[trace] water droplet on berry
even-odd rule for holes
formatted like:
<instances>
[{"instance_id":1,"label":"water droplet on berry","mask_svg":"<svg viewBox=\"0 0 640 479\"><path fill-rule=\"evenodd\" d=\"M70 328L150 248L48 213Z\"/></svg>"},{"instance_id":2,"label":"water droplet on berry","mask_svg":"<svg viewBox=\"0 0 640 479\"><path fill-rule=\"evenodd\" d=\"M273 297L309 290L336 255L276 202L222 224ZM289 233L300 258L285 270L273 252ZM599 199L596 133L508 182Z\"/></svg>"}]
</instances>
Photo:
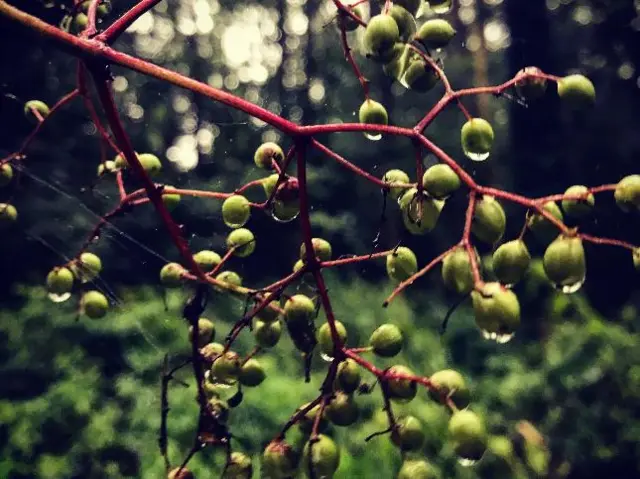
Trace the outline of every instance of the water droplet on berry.
<instances>
[{"instance_id":1,"label":"water droplet on berry","mask_svg":"<svg viewBox=\"0 0 640 479\"><path fill-rule=\"evenodd\" d=\"M294 220L299 216L299 212L292 216L280 217L276 214L276 213L272 208L271 215L271 216L276 222L281 223L288 223Z\"/></svg>"},{"instance_id":2,"label":"water droplet on berry","mask_svg":"<svg viewBox=\"0 0 640 479\"><path fill-rule=\"evenodd\" d=\"M559 291L566 294L571 294L577 292L581 288L585 281L585 277L583 277L578 281L571 284L553 284L554 288Z\"/></svg>"},{"instance_id":3,"label":"water droplet on berry","mask_svg":"<svg viewBox=\"0 0 640 479\"><path fill-rule=\"evenodd\" d=\"M490 156L490 152L482 153L476 153L468 151L465 150L464 153L470 160L479 162L484 161Z\"/></svg>"},{"instance_id":4,"label":"water droplet on berry","mask_svg":"<svg viewBox=\"0 0 640 479\"><path fill-rule=\"evenodd\" d=\"M515 333L502 333L490 332L485 330L481 330L481 333L484 339L490 340L494 341L499 344L504 344L510 341L515 335Z\"/></svg>"},{"instance_id":5,"label":"water droplet on berry","mask_svg":"<svg viewBox=\"0 0 640 479\"><path fill-rule=\"evenodd\" d=\"M57 303L61 303L66 301L71 297L71 293L67 291L67 293L60 294L50 293L49 292L48 297L52 302Z\"/></svg>"},{"instance_id":6,"label":"water droplet on berry","mask_svg":"<svg viewBox=\"0 0 640 479\"><path fill-rule=\"evenodd\" d=\"M382 138L382 134L378 133L366 133L364 134L366 138L372 141L378 141Z\"/></svg>"},{"instance_id":7,"label":"water droplet on berry","mask_svg":"<svg viewBox=\"0 0 640 479\"><path fill-rule=\"evenodd\" d=\"M327 362L331 362L335 359L334 358L324 353L321 353L320 355L323 360Z\"/></svg>"},{"instance_id":8,"label":"water droplet on berry","mask_svg":"<svg viewBox=\"0 0 640 479\"><path fill-rule=\"evenodd\" d=\"M458 462L461 466L466 467L470 467L474 465L479 461L477 460L465 458L458 458Z\"/></svg>"}]
</instances>

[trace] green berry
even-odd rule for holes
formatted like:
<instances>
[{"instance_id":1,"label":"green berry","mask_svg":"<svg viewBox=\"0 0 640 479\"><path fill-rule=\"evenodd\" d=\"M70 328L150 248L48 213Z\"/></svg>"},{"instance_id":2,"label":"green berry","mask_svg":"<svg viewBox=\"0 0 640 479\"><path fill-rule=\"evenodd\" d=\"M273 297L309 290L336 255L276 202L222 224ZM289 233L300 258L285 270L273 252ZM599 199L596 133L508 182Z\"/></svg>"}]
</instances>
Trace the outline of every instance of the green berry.
<instances>
[{"instance_id":1,"label":"green berry","mask_svg":"<svg viewBox=\"0 0 640 479\"><path fill-rule=\"evenodd\" d=\"M253 472L252 462L250 457L243 453L235 451L231 453L230 460L225 468L221 479L251 479Z\"/></svg>"},{"instance_id":2,"label":"green berry","mask_svg":"<svg viewBox=\"0 0 640 479\"><path fill-rule=\"evenodd\" d=\"M299 259L294 264L293 268L293 272L297 272L303 268L305 264L303 260Z\"/></svg>"},{"instance_id":3,"label":"green berry","mask_svg":"<svg viewBox=\"0 0 640 479\"><path fill-rule=\"evenodd\" d=\"M312 245L315 256L322 262L331 260L332 254L332 249L331 245L328 241L321 238L312 238ZM306 247L303 242L300 247L299 254L300 260L304 261L306 257Z\"/></svg>"},{"instance_id":4,"label":"green berry","mask_svg":"<svg viewBox=\"0 0 640 479\"><path fill-rule=\"evenodd\" d=\"M334 350L334 346L331 334L329 323L325 323L317 330L317 340L322 352L328 356L333 356ZM342 322L335 320L335 326L342 345L347 341L347 332L345 327Z\"/></svg>"},{"instance_id":5,"label":"green berry","mask_svg":"<svg viewBox=\"0 0 640 479\"><path fill-rule=\"evenodd\" d=\"M595 202L595 198L586 186L580 185L575 185L570 187L565 191L565 195L570 196L582 196L578 199L563 199L561 203L562 204L562 208L566 214L575 218L580 218L589 214L593 209Z\"/></svg>"},{"instance_id":6,"label":"green berry","mask_svg":"<svg viewBox=\"0 0 640 479\"><path fill-rule=\"evenodd\" d=\"M532 231L535 237L540 241L544 243L548 243L558 236L558 227L540 214L536 213L528 217L527 224L528 229ZM554 201L548 201L542 208L549 213L560 222L563 222L564 218L559 206Z\"/></svg>"},{"instance_id":7,"label":"green berry","mask_svg":"<svg viewBox=\"0 0 640 479\"><path fill-rule=\"evenodd\" d=\"M417 194L417 188L411 188L404 193L400 199L399 204L402 214L403 222L408 231L413 234L420 235L427 233L435 228L438 219L441 211L444 205L444 202L430 198L423 193L421 196Z\"/></svg>"},{"instance_id":8,"label":"green berry","mask_svg":"<svg viewBox=\"0 0 640 479\"><path fill-rule=\"evenodd\" d=\"M62 295L70 292L73 286L74 277L70 269L63 267L59 267L51 270L47 276L46 280L47 292L58 295Z\"/></svg>"},{"instance_id":9,"label":"green berry","mask_svg":"<svg viewBox=\"0 0 640 479\"><path fill-rule=\"evenodd\" d=\"M174 210L178 205L180 203L181 197L178 193L166 193L162 192L162 199L164 204L169 211ZM169 185L165 185L165 188L174 188Z\"/></svg>"},{"instance_id":10,"label":"green berry","mask_svg":"<svg viewBox=\"0 0 640 479\"><path fill-rule=\"evenodd\" d=\"M493 272L500 282L507 285L511 285L520 281L524 276L529 267L531 260L530 254L525 244L522 240L513 240L500 245L493 254L492 261Z\"/></svg>"},{"instance_id":11,"label":"green berry","mask_svg":"<svg viewBox=\"0 0 640 479\"><path fill-rule=\"evenodd\" d=\"M210 250L202 250L197 253L193 255L194 260L199 267L206 272L211 270L221 263L221 259L220 255Z\"/></svg>"},{"instance_id":12,"label":"green berry","mask_svg":"<svg viewBox=\"0 0 640 479\"><path fill-rule=\"evenodd\" d=\"M409 41L413 36L416 31L416 24L414 16L406 9L398 5L394 2L388 13L396 22L398 28L400 40L403 42Z\"/></svg>"},{"instance_id":13,"label":"green berry","mask_svg":"<svg viewBox=\"0 0 640 479\"><path fill-rule=\"evenodd\" d=\"M370 99L366 99L359 108L359 119L360 123L368 124L387 125L388 123L388 113L384 106L380 103Z\"/></svg>"},{"instance_id":14,"label":"green berry","mask_svg":"<svg viewBox=\"0 0 640 479\"><path fill-rule=\"evenodd\" d=\"M543 73L538 67L525 67L517 73L516 77L515 86L517 92L519 96L527 100L534 100L543 96L546 91L547 81L545 78L533 77L527 75L539 75Z\"/></svg>"},{"instance_id":15,"label":"green berry","mask_svg":"<svg viewBox=\"0 0 640 479\"><path fill-rule=\"evenodd\" d=\"M354 400L353 396L340 391L337 391L324 411L328 420L335 425L344 427L352 425L358 420L359 414L359 410L357 405Z\"/></svg>"},{"instance_id":16,"label":"green berry","mask_svg":"<svg viewBox=\"0 0 640 479\"><path fill-rule=\"evenodd\" d=\"M357 29L360 25L360 23L356 21L350 16L341 11L340 10L338 18L339 25L340 25L347 31L353 31ZM363 10L361 5L357 5L353 7L346 5L346 7L350 9L352 13L362 20L363 17Z\"/></svg>"},{"instance_id":17,"label":"green berry","mask_svg":"<svg viewBox=\"0 0 640 479\"><path fill-rule=\"evenodd\" d=\"M449 435L453 443L455 452L460 458L472 461L477 461L482 457L487 448L488 436L483 422L478 415L468 410L454 412L449 422L448 429Z\"/></svg>"},{"instance_id":18,"label":"green berry","mask_svg":"<svg viewBox=\"0 0 640 479\"><path fill-rule=\"evenodd\" d=\"M181 469L180 467L176 467L171 470L167 475L167 479L195 479L195 475L186 467Z\"/></svg>"},{"instance_id":19,"label":"green berry","mask_svg":"<svg viewBox=\"0 0 640 479\"><path fill-rule=\"evenodd\" d=\"M502 343L510 340L520 324L520 307L518 299L514 292L497 282L490 282L482 285L480 289L472 291L471 296L476 325L482 332L484 337Z\"/></svg>"},{"instance_id":20,"label":"green berry","mask_svg":"<svg viewBox=\"0 0 640 479\"><path fill-rule=\"evenodd\" d=\"M434 50L446 47L456 34L456 31L449 22L443 19L434 18L426 21L418 30L415 36L415 39L422 43L427 49Z\"/></svg>"},{"instance_id":21,"label":"green berry","mask_svg":"<svg viewBox=\"0 0 640 479\"><path fill-rule=\"evenodd\" d=\"M400 33L397 22L390 15L380 14L372 17L369 21L364 33L363 42L366 53L373 58L379 58L383 56L385 52L389 50L394 44L400 40Z\"/></svg>"},{"instance_id":22,"label":"green berry","mask_svg":"<svg viewBox=\"0 0 640 479\"><path fill-rule=\"evenodd\" d=\"M386 60L383 66L383 72L388 76L396 80L400 81L405 73L410 57L413 58L412 52L407 44L399 42L394 45L388 52L386 55Z\"/></svg>"},{"instance_id":23,"label":"green berry","mask_svg":"<svg viewBox=\"0 0 640 479\"><path fill-rule=\"evenodd\" d=\"M438 390L429 390L430 397L435 401L442 402L444 398L450 398L458 409L463 409L467 407L470 401L470 392L461 374L457 371L449 369L445 369L436 372L429 378L431 382Z\"/></svg>"},{"instance_id":24,"label":"green berry","mask_svg":"<svg viewBox=\"0 0 640 479\"><path fill-rule=\"evenodd\" d=\"M614 197L616 202L620 209L626 212L633 210L640 210L640 174L633 174L625 177L617 183L614 193Z\"/></svg>"},{"instance_id":25,"label":"green berry","mask_svg":"<svg viewBox=\"0 0 640 479\"><path fill-rule=\"evenodd\" d=\"M276 479L284 479L294 475L297 468L298 457L293 448L288 444L280 440L274 440L264 449L262 460L262 475Z\"/></svg>"},{"instance_id":26,"label":"green berry","mask_svg":"<svg viewBox=\"0 0 640 479\"><path fill-rule=\"evenodd\" d=\"M403 171L398 169L393 169L386 172L382 178L385 183L404 183L408 184L410 180L409 176ZM402 194L406 189L401 187L390 187L388 195L393 199L397 200Z\"/></svg>"},{"instance_id":27,"label":"green berry","mask_svg":"<svg viewBox=\"0 0 640 479\"><path fill-rule=\"evenodd\" d=\"M85 315L92 319L98 319L105 316L109 307L109 303L105 295L98 291L89 291L84 294L81 300L82 309Z\"/></svg>"},{"instance_id":28,"label":"green berry","mask_svg":"<svg viewBox=\"0 0 640 479\"><path fill-rule=\"evenodd\" d=\"M232 351L227 351L227 352L215 359L211 368L211 377L217 382L236 382L241 371L241 363L239 355Z\"/></svg>"},{"instance_id":29,"label":"green berry","mask_svg":"<svg viewBox=\"0 0 640 479\"><path fill-rule=\"evenodd\" d=\"M227 401L222 400L217 397L212 397L207 404L207 410L209 414L219 422L224 424L228 421L229 415L229 405Z\"/></svg>"},{"instance_id":30,"label":"green berry","mask_svg":"<svg viewBox=\"0 0 640 479\"><path fill-rule=\"evenodd\" d=\"M432 12L436 14L444 14L449 12L452 8L453 0L429 0L427 3Z\"/></svg>"},{"instance_id":31,"label":"green berry","mask_svg":"<svg viewBox=\"0 0 640 479\"><path fill-rule=\"evenodd\" d=\"M239 274L233 271L223 271L216 276L216 280L234 287L240 287L242 284L242 279Z\"/></svg>"},{"instance_id":32,"label":"green berry","mask_svg":"<svg viewBox=\"0 0 640 479\"><path fill-rule=\"evenodd\" d=\"M13 223L17 220L18 214L16 209L13 205L5 203L0 203L0 228L8 225Z\"/></svg>"},{"instance_id":33,"label":"green berry","mask_svg":"<svg viewBox=\"0 0 640 479\"><path fill-rule=\"evenodd\" d=\"M399 328L395 325L387 323L380 326L373 332L369 340L369 342L375 354L382 357L392 357L397 355L401 351L403 343L403 335Z\"/></svg>"},{"instance_id":34,"label":"green berry","mask_svg":"<svg viewBox=\"0 0 640 479\"><path fill-rule=\"evenodd\" d=\"M424 190L431 196L437 199L445 199L460 188L461 182L459 177L449 165L443 164L437 164L428 168L425 172L422 179Z\"/></svg>"},{"instance_id":35,"label":"green berry","mask_svg":"<svg viewBox=\"0 0 640 479\"><path fill-rule=\"evenodd\" d=\"M351 359L347 359L339 363L335 383L337 388L349 394L355 391L359 387L361 380L360 368L356 362Z\"/></svg>"},{"instance_id":36,"label":"green berry","mask_svg":"<svg viewBox=\"0 0 640 479\"><path fill-rule=\"evenodd\" d=\"M176 263L168 263L161 269L160 274L160 280L163 285L168 288L174 288L179 287L182 283L182 277L185 272L184 268L180 264Z\"/></svg>"},{"instance_id":37,"label":"green berry","mask_svg":"<svg viewBox=\"0 0 640 479\"><path fill-rule=\"evenodd\" d=\"M413 416L406 416L398 420L392 432L391 437L392 441L403 451L412 451L419 450L422 446L426 437L423 424L419 419Z\"/></svg>"},{"instance_id":38,"label":"green berry","mask_svg":"<svg viewBox=\"0 0 640 479\"><path fill-rule=\"evenodd\" d=\"M457 247L444 257L442 265L442 277L444 285L449 289L461 295L465 295L471 292L475 282L468 253L464 247Z\"/></svg>"},{"instance_id":39,"label":"green berry","mask_svg":"<svg viewBox=\"0 0 640 479\"><path fill-rule=\"evenodd\" d=\"M272 162L275 161L279 166L284 159L284 154L282 148L274 142L266 142L259 146L254 155L254 162L258 167L266 169L272 169Z\"/></svg>"},{"instance_id":40,"label":"green berry","mask_svg":"<svg viewBox=\"0 0 640 479\"><path fill-rule=\"evenodd\" d=\"M555 287L566 293L572 293L578 290L584 282L586 273L586 267L585 252L583 247L582 240L578 237L569 237L561 235L549 245L545 251L543 259L544 272L548 279L553 283Z\"/></svg>"},{"instance_id":41,"label":"green berry","mask_svg":"<svg viewBox=\"0 0 640 479\"><path fill-rule=\"evenodd\" d=\"M251 231L245 228L240 228L232 231L228 236L226 242L228 249L236 248L233 253L239 257L246 257L250 255L254 252L256 244L254 235Z\"/></svg>"},{"instance_id":42,"label":"green berry","mask_svg":"<svg viewBox=\"0 0 640 479\"><path fill-rule=\"evenodd\" d=\"M409 402L417 395L417 384L414 382L407 379L402 379L398 378L396 379L388 379L387 384L388 392L391 399L400 402ZM413 371L408 367L400 365L395 365L388 369L388 374L393 374L414 375Z\"/></svg>"},{"instance_id":43,"label":"green berry","mask_svg":"<svg viewBox=\"0 0 640 479\"><path fill-rule=\"evenodd\" d=\"M303 415L298 422L298 426L304 433L309 434L312 430L314 422L316 417L320 412L320 408L319 404L316 404ZM323 430L326 429L327 423L324 416L320 417L319 430ZM303 410L308 407L310 403L308 402L298 408L296 412Z\"/></svg>"},{"instance_id":44,"label":"green berry","mask_svg":"<svg viewBox=\"0 0 640 479\"><path fill-rule=\"evenodd\" d=\"M74 16L73 23L74 31L78 33L82 32L87 26L88 24L88 16L84 13L79 13Z\"/></svg>"},{"instance_id":45,"label":"green berry","mask_svg":"<svg viewBox=\"0 0 640 479\"><path fill-rule=\"evenodd\" d=\"M321 478L331 478L338 468L340 461L340 450L332 439L326 435L320 434L314 442L307 442L304 448L301 463L301 470L310 477Z\"/></svg>"},{"instance_id":46,"label":"green berry","mask_svg":"<svg viewBox=\"0 0 640 479\"><path fill-rule=\"evenodd\" d=\"M273 174L269 176L262 179L261 182L267 199L271 197L272 193L274 192L280 175L278 174Z\"/></svg>"},{"instance_id":47,"label":"green berry","mask_svg":"<svg viewBox=\"0 0 640 479\"><path fill-rule=\"evenodd\" d=\"M8 185L11 181L13 177L13 169L11 165L7 163L0 165L0 188Z\"/></svg>"},{"instance_id":48,"label":"green berry","mask_svg":"<svg viewBox=\"0 0 640 479\"><path fill-rule=\"evenodd\" d=\"M90 252L86 252L81 254L79 258L74 262L72 263L70 268L76 278L83 283L93 280L100 274L102 267L101 259L96 255Z\"/></svg>"},{"instance_id":49,"label":"green berry","mask_svg":"<svg viewBox=\"0 0 640 479\"><path fill-rule=\"evenodd\" d=\"M573 109L577 110L592 106L595 102L596 96L595 88L592 82L585 76L578 74L573 74L560 79L557 83L557 89L559 97Z\"/></svg>"},{"instance_id":50,"label":"green berry","mask_svg":"<svg viewBox=\"0 0 640 479\"><path fill-rule=\"evenodd\" d=\"M24 111L25 115L29 118L34 117L33 110L37 111L44 119L50 114L50 109L47 104L39 100L30 100L25 103L24 107Z\"/></svg>"},{"instance_id":51,"label":"green berry","mask_svg":"<svg viewBox=\"0 0 640 479\"><path fill-rule=\"evenodd\" d=\"M136 155L143 169L151 176L156 176L160 172L162 165L158 157L150 153L144 153L140 154L136 153ZM129 167L129 165L126 159L122 153L119 153L114 160L115 166L119 169L125 169Z\"/></svg>"},{"instance_id":52,"label":"green berry","mask_svg":"<svg viewBox=\"0 0 640 479\"><path fill-rule=\"evenodd\" d=\"M293 295L285 304L284 309L284 317L287 322L298 323L306 323L312 320L315 315L316 307L312 300L308 297L301 294Z\"/></svg>"},{"instance_id":53,"label":"green berry","mask_svg":"<svg viewBox=\"0 0 640 479\"><path fill-rule=\"evenodd\" d=\"M101 176L108 173L112 173L117 171L118 169L116 166L115 161L109 160L108 160L103 163L100 163L98 167L98 176Z\"/></svg>"},{"instance_id":54,"label":"green berry","mask_svg":"<svg viewBox=\"0 0 640 479\"><path fill-rule=\"evenodd\" d=\"M413 57L408 62L402 78L401 83L407 88L420 92L426 92L432 89L437 84L439 77L436 71L422 59L418 57Z\"/></svg>"},{"instance_id":55,"label":"green berry","mask_svg":"<svg viewBox=\"0 0 640 479\"><path fill-rule=\"evenodd\" d=\"M223 202L222 211L223 220L228 227L233 228L239 228L245 225L250 216L250 204L247 198L241 195L232 195Z\"/></svg>"},{"instance_id":56,"label":"green berry","mask_svg":"<svg viewBox=\"0 0 640 479\"><path fill-rule=\"evenodd\" d=\"M198 323L198 338L197 343L198 347L202 348L215 339L215 327L212 321L206 318L199 318ZM188 332L189 343L193 341L193 326L190 326Z\"/></svg>"},{"instance_id":57,"label":"green berry","mask_svg":"<svg viewBox=\"0 0 640 479\"><path fill-rule=\"evenodd\" d=\"M425 460L417 459L405 459L398 474L397 479L437 479L437 475L435 470L431 464Z\"/></svg>"},{"instance_id":58,"label":"green berry","mask_svg":"<svg viewBox=\"0 0 640 479\"><path fill-rule=\"evenodd\" d=\"M276 345L281 337L282 325L280 321L266 322L258 318L254 318L253 323L253 333L257 344L261 347L267 349Z\"/></svg>"},{"instance_id":59,"label":"green berry","mask_svg":"<svg viewBox=\"0 0 640 479\"><path fill-rule=\"evenodd\" d=\"M416 257L412 250L403 246L399 246L391 253L386 257L386 267L388 276L393 280L397 282L401 282L407 279L417 272L418 266Z\"/></svg>"},{"instance_id":60,"label":"green berry","mask_svg":"<svg viewBox=\"0 0 640 479\"><path fill-rule=\"evenodd\" d=\"M494 141L494 132L490 123L481 118L472 118L465 123L461 130L461 142L464 154L473 161L482 161L488 158Z\"/></svg>"},{"instance_id":61,"label":"green berry","mask_svg":"<svg viewBox=\"0 0 640 479\"><path fill-rule=\"evenodd\" d=\"M225 347L223 344L212 342L207 344L200 349L200 353L205 362L212 366L214 359L221 355L224 351Z\"/></svg>"},{"instance_id":62,"label":"green berry","mask_svg":"<svg viewBox=\"0 0 640 479\"><path fill-rule=\"evenodd\" d=\"M254 358L251 358L242 365L239 376L239 380L242 385L249 387L255 387L261 384L266 377L264 369L258 360Z\"/></svg>"}]
</instances>

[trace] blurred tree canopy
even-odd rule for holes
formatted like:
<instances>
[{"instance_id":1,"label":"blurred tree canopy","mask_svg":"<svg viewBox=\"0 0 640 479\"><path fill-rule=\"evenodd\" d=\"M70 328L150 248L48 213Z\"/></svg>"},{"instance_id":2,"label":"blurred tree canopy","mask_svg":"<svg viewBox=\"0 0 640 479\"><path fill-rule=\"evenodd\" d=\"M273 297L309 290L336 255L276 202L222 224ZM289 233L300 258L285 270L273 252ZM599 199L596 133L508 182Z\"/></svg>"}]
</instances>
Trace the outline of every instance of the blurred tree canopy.
<instances>
[{"instance_id":1,"label":"blurred tree canopy","mask_svg":"<svg viewBox=\"0 0 640 479\"><path fill-rule=\"evenodd\" d=\"M189 352L179 312L184 296L172 293L164 304L161 290L142 286L156 284L160 266L177 258L150 206L116 221L103 232L95 248L107 266L99 282L120 304L102 323L77 319L73 304L53 309L40 285L49 269L73 255L99 217L111 208L118 195L113 185L95 179L100 156L95 129L78 103L64 110L29 150L15 198L20 212L20 233L2 236L0 264L0 476L14 479L160 477L164 466L156 444L160 417L159 375L165 353L177 360ZM479 338L466 304L456 311L443 338L437 330L454 298L427 278L386 311L378 306L391 289L381 261L331 275L331 297L349 327L350 341L366 340L377 324L392 319L411 340L400 359L426 375L446 366L457 368L471 379L477 409L486 415L493 439L491 452L475 469L460 468L445 441L446 413L424 394L405 408L430 425L424 451L443 478L544 477L594 478L639 476L640 363L637 280L625 250L589 248L589 271L583 293L567 298L544 286L536 268L522 287L523 329L512 343L498 347ZM501 83L529 64L561 76L578 70L593 79L599 96L592 114L579 119L560 111L555 96L525 107L504 98L481 98L467 105L472 112L493 121L497 138L493 160L468 168L479 179L529 195L557 194L570 185L614 182L636 168L640 153L639 120L640 16L638 2L592 0L456 1L457 42L443 61L454 87ZM235 1L217 0L162 2L118 41L117 48L242 96L295 121L306 124L353 120L360 102L359 85L345 61L336 33L332 3L295 0ZM164 161L160 181L176 186L227 191L260 176L251 159L261 141L281 139L278 133L240 113L155 80L114 67L114 88L137 152L152 151ZM423 261L458 239L464 203L451 200L429 241L405 235L390 204L382 224L383 197L378 190L320 156L311 158L309 176L314 231L331 241L338 255L371 252L378 231L384 248L403 240ZM0 157L16 148L32 127L22 114L23 101L36 97L52 103L75 85L74 59L0 18ZM268 377L260 391L247 391L243 415L232 416L242 447L256 456L295 408L315 395L320 375L303 385L301 365L291 359L294 349L289 343L264 358ZM346 450L337 477L393 477L401 458L385 436L364 443L364 437L386 426L376 393L359 397L366 422L352 429L335 431ZM319 139L364 169L379 176L390 167L411 170L414 161L410 141L394 137L368 143L347 133ZM276 279L291 271L301 239L295 224L278 225L277 243L261 245L250 260L236 265L248 284ZM438 100L441 90L418 96L394 85L376 69L361 60L374 97L384 102L395 125L411 125ZM194 249L222 249L225 236L218 203L184 198L175 213ZM177 458L189 447L195 422L194 390L175 383L170 390L170 453ZM638 217L605 214L614 204L604 198L587 229L638 243L638 229L628 225ZM522 459L505 452L503 439L512 436L520 420L531 421L547 439L548 450L527 450ZM456 111L445 111L426 133L460 161L459 130L463 120ZM242 314L242 304L220 296L207 312L224 335ZM65 12L38 2L13 1L15 5L57 24ZM214 478L224 459L209 452L194 459L194 471ZM258 239L273 236L273 223L256 214L251 223ZM134 2L113 2L113 19ZM507 234L516 235L523 224L512 220ZM239 343L248 352L249 340Z\"/></svg>"}]
</instances>

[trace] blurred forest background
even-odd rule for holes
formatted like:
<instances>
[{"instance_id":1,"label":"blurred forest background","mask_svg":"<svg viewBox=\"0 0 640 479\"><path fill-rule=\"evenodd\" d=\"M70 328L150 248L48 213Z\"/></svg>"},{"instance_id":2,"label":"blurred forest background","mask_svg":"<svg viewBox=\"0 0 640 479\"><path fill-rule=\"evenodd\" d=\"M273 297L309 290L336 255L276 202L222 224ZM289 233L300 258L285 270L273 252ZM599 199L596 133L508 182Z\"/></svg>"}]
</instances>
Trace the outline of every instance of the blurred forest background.
<instances>
[{"instance_id":1,"label":"blurred forest background","mask_svg":"<svg viewBox=\"0 0 640 479\"><path fill-rule=\"evenodd\" d=\"M117 303L104 320L77 319L74 301L53 305L42 287L47 271L74 256L95 222L118 201L114 182L95 177L100 155L96 132L79 101L60 113L30 149L17 186L8 193L19 212L19 228L0 232L0 478L162 478L163 466L157 443L160 409L159 381L163 355L185 356L189 346L180 313L187 292L171 292L165 299L157 277L163 263L179 259L151 207L139 208L106 229L92 248L106 265L98 283ZM456 311L444 336L437 331L449 307L457 300L438 283L438 271L420 281L386 310L380 305L392 288L381 260L330 272L329 287L335 311L348 328L350 345L359 345L384 320L400 325L409 340L400 360L426 376L443 367L458 368L472 384L475 410L485 415L494 439L491 452L475 468L461 468L443 437L448 415L424 394L405 407L430 426L424 454L437 466L442 478L640 477L640 331L638 278L627 250L587 246L588 278L580 293L565 297L544 283L538 262L517 290L522 302L523 326L511 343L500 345L482 340L465 305ZM426 133L484 183L534 196L562 192L571 184L608 184L637 171L640 157L640 2L634 0L459 0L448 17L459 31L443 62L454 88L500 83L530 64L552 74L584 73L594 81L598 97L594 110L577 118L560 108L553 89L540 101L525 108L504 98L478 97L465 102L471 113L494 123L497 147L488 162L472 164L462 156L458 134L464 119L457 109L446 110ZM181 0L164 2L138 20L117 43L118 48L238 95L304 124L353 121L362 99L360 86L345 62L330 1L278 0ZM117 99L137 152L154 152L164 162L160 181L180 187L227 191L263 175L253 164L253 151L263 141L288 142L262 123L196 95L118 68L112 68ZM421 265L459 239L465 202L462 194L448 202L436 231L422 238L405 235L398 213L390 206L381 225L383 198L377 189L317 154L311 157L309 174L314 234L331 241L335 255L368 253L379 230L381 249L402 241L415 250ZM23 102L35 97L51 104L75 85L75 60L7 21L0 18L0 157L16 149L32 126L22 115ZM314 397L322 377L322 362L315 364L312 384L303 384L301 364L288 339L263 358L269 377L258 390L250 390L230 421L244 451L256 457L298 406ZM364 423L336 433L344 452L337 478L393 478L401 458L385 436L365 444L365 436L385 427L378 394L362 397ZM263 285L290 272L301 240L296 223L276 224L265 215L253 213L249 226L257 236L257 250L249 259L232 264L249 286ZM392 167L412 171L413 155L409 140L387 137L372 143L359 134L337 134L320 140L368 171L379 176ZM441 96L440 88L423 95L405 90L357 53L355 58L371 82L372 96L386 106L395 125L412 126ZM185 197L174 213L196 251L207 247L222 252L226 233L217 202ZM172 459L178 462L191 444L196 415L193 388L172 387L169 422ZM601 195L585 231L640 243L639 215L619 213L610 195ZM547 438L548 452L530 452L528 461L514 460L503 447L519 420L531 421ZM222 337L242 314L244 303L218 294L207 310ZM218 477L222 457L208 451L192 461L198 477ZM9 2L56 25L64 13L38 1ZM507 208L509 239L523 227L524 211ZM114 1L112 19L134 2ZM360 31L349 37L356 53L360 48ZM252 347L249 335L241 340L244 353Z\"/></svg>"}]
</instances>

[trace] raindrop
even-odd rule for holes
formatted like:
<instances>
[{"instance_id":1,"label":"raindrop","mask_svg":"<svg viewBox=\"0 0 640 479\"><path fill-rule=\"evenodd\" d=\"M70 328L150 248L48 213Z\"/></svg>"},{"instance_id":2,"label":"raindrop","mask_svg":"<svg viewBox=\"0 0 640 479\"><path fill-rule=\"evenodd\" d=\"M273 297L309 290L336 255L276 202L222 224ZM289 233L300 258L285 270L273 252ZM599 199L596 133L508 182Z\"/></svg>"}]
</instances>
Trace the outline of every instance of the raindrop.
<instances>
[{"instance_id":1,"label":"raindrop","mask_svg":"<svg viewBox=\"0 0 640 479\"><path fill-rule=\"evenodd\" d=\"M71 297L71 293L67 291L67 293L60 294L50 293L49 292L48 297L52 302L57 303L61 303L66 301Z\"/></svg>"},{"instance_id":2,"label":"raindrop","mask_svg":"<svg viewBox=\"0 0 640 479\"><path fill-rule=\"evenodd\" d=\"M377 141L381 140L382 136L382 134L380 133L366 133L364 134L366 138L372 141Z\"/></svg>"},{"instance_id":3,"label":"raindrop","mask_svg":"<svg viewBox=\"0 0 640 479\"><path fill-rule=\"evenodd\" d=\"M478 162L484 161L490 156L490 152L482 153L478 153L470 152L465 150L464 153L470 160Z\"/></svg>"},{"instance_id":4,"label":"raindrop","mask_svg":"<svg viewBox=\"0 0 640 479\"><path fill-rule=\"evenodd\" d=\"M279 223L288 223L296 219L299 215L299 211L292 216L291 215L287 216L278 216L278 214L272 209L271 213L271 217L276 221Z\"/></svg>"},{"instance_id":5,"label":"raindrop","mask_svg":"<svg viewBox=\"0 0 640 479\"><path fill-rule=\"evenodd\" d=\"M585 276L578 281L574 283L568 284L553 284L554 288L559 291L566 294L571 294L577 292L581 288L585 281Z\"/></svg>"},{"instance_id":6,"label":"raindrop","mask_svg":"<svg viewBox=\"0 0 640 479\"><path fill-rule=\"evenodd\" d=\"M500 333L492 332L485 330L481 330L483 338L489 340L494 341L499 344L504 344L510 341L515 335L515 333Z\"/></svg>"},{"instance_id":7,"label":"raindrop","mask_svg":"<svg viewBox=\"0 0 640 479\"><path fill-rule=\"evenodd\" d=\"M458 462L461 466L466 467L470 467L474 465L478 462L478 460L466 458L458 458Z\"/></svg>"},{"instance_id":8,"label":"raindrop","mask_svg":"<svg viewBox=\"0 0 640 479\"><path fill-rule=\"evenodd\" d=\"M334 358L324 353L321 353L320 355L323 360L327 362L331 362L335 359Z\"/></svg>"}]
</instances>

